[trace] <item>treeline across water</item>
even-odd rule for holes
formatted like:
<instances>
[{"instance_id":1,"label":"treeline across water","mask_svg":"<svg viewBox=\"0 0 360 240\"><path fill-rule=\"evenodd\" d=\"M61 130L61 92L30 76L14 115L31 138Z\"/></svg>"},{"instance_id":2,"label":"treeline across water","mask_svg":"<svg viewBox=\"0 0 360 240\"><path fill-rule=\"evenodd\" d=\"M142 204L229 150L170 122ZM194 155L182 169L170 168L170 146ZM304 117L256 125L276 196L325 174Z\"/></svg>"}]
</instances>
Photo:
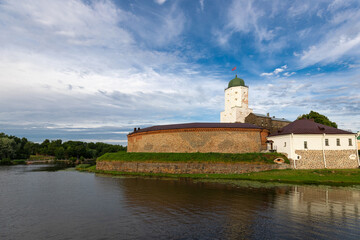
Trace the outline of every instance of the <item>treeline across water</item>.
<instances>
[{"instance_id":1,"label":"treeline across water","mask_svg":"<svg viewBox=\"0 0 360 240\"><path fill-rule=\"evenodd\" d=\"M106 153L122 151L126 151L126 147L119 145L113 145L99 142L95 143L91 142L89 143L78 141L72 141L62 142L62 140L50 140L46 139L41 143L36 143L29 141L25 138L19 138L15 136L9 136L4 133L0 133L0 160L3 162L7 162L16 159L29 159L31 155L40 155L53 156L56 160L65 159L73 160L82 159L94 159Z\"/></svg>"}]
</instances>

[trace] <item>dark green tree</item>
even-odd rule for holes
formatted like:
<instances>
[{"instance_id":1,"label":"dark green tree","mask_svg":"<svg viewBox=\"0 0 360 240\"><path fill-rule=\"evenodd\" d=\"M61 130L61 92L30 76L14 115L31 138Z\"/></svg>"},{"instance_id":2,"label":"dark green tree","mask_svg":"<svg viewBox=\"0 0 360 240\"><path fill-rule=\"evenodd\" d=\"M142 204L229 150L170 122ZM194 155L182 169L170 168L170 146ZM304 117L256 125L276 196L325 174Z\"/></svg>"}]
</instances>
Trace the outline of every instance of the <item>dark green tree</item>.
<instances>
[{"instance_id":1,"label":"dark green tree","mask_svg":"<svg viewBox=\"0 0 360 240\"><path fill-rule=\"evenodd\" d=\"M336 123L329 120L328 117L325 116L319 113L311 110L309 114L304 114L298 117L297 119L312 119L317 123L318 123L332 127L337 128L337 124Z\"/></svg>"}]
</instances>

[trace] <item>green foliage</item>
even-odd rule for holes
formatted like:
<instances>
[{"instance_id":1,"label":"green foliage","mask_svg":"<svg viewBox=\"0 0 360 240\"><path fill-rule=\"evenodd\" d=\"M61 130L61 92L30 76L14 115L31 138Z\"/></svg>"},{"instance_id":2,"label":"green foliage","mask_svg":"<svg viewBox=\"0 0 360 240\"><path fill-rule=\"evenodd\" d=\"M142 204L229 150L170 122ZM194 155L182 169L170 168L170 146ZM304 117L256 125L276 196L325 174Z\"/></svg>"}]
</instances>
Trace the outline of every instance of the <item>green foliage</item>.
<instances>
[{"instance_id":1,"label":"green foliage","mask_svg":"<svg viewBox=\"0 0 360 240\"><path fill-rule=\"evenodd\" d=\"M161 153L129 153L122 151L123 152L111 153L107 153L97 159L97 161L136 161L159 162L250 162L265 163L274 164L273 160L278 157L283 157L288 164L289 160L283 155L279 153L245 153L241 154L221 153Z\"/></svg>"},{"instance_id":2,"label":"green foliage","mask_svg":"<svg viewBox=\"0 0 360 240\"><path fill-rule=\"evenodd\" d=\"M0 165L12 165L12 163L10 159L11 158L3 158L1 159L0 160Z\"/></svg>"},{"instance_id":3,"label":"green foliage","mask_svg":"<svg viewBox=\"0 0 360 240\"><path fill-rule=\"evenodd\" d=\"M20 139L20 138L13 136L9 136L3 133L0 133L0 160L4 159L19 159L42 160L55 159L59 160L64 159L71 159L75 162L78 159L84 160L85 159L94 159L106 153L111 152L126 151L126 147L119 145L114 145L103 143L89 143L78 141L69 141L63 143L61 139L53 140L46 139L40 144L29 141L25 138ZM4 160L3 163L4 165L8 162Z\"/></svg>"},{"instance_id":4,"label":"green foliage","mask_svg":"<svg viewBox=\"0 0 360 240\"><path fill-rule=\"evenodd\" d=\"M331 121L325 116L317 112L312 111L311 110L309 114L304 114L298 117L297 119L305 119L303 118L310 119L314 119L315 122L318 123L332 127L337 128L337 124L336 123Z\"/></svg>"},{"instance_id":5,"label":"green foliage","mask_svg":"<svg viewBox=\"0 0 360 240\"><path fill-rule=\"evenodd\" d=\"M81 169L85 169L93 165L89 164L80 164L76 166L77 171L78 170Z\"/></svg>"},{"instance_id":6,"label":"green foliage","mask_svg":"<svg viewBox=\"0 0 360 240\"><path fill-rule=\"evenodd\" d=\"M16 159L18 160L12 160L12 164L26 164L26 160L20 159Z\"/></svg>"}]
</instances>

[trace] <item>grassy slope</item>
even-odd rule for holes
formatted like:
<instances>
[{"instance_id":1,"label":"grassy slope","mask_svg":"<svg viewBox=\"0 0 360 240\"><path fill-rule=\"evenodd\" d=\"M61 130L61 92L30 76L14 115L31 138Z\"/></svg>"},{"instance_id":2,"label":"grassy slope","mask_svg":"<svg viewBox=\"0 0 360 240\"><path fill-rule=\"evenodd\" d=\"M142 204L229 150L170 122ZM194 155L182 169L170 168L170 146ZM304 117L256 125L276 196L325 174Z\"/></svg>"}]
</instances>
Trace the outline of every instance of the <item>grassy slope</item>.
<instances>
[{"instance_id":1,"label":"grassy slope","mask_svg":"<svg viewBox=\"0 0 360 240\"><path fill-rule=\"evenodd\" d=\"M175 178L186 177L198 179L225 179L246 180L250 180L268 182L274 182L298 184L311 184L326 185L341 186L360 185L360 169L338 169L330 170L326 169L310 170L274 170L242 174L166 174L144 173L134 173L122 172L106 171L96 170L95 165L87 168L80 168L77 170L116 175L150 176L159 177L173 177Z\"/></svg>"},{"instance_id":2,"label":"grassy slope","mask_svg":"<svg viewBox=\"0 0 360 240\"><path fill-rule=\"evenodd\" d=\"M107 153L97 159L97 161L135 161L158 162L238 162L259 163L274 164L273 160L278 157L284 158L287 163L289 163L288 159L284 155L277 153L247 153L241 154L219 153L136 153L118 152L116 153Z\"/></svg>"}]
</instances>

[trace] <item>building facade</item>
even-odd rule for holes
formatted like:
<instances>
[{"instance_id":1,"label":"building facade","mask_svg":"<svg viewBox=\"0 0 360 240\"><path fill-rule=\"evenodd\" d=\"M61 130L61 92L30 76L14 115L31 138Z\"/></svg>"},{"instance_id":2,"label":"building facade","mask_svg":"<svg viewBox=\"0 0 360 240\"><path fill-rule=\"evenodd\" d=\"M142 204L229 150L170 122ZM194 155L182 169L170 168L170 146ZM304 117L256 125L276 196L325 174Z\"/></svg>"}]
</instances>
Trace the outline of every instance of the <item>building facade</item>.
<instances>
[{"instance_id":1,"label":"building facade","mask_svg":"<svg viewBox=\"0 0 360 240\"><path fill-rule=\"evenodd\" d=\"M269 113L266 115L254 113L250 113L245 119L245 123L248 123L253 124L266 129L269 130L270 134L273 134L277 132L282 128L289 124L290 122L289 120L282 118L270 117Z\"/></svg>"},{"instance_id":2,"label":"building facade","mask_svg":"<svg viewBox=\"0 0 360 240\"><path fill-rule=\"evenodd\" d=\"M357 148L356 139L356 135L350 132L319 124L310 119L301 119L289 124L276 133L272 134L268 137L269 146L270 150L275 150L278 152L286 154L291 161L294 168L301 169L311 169L330 168L334 169L339 168L358 168L360 164Z\"/></svg>"}]
</instances>

